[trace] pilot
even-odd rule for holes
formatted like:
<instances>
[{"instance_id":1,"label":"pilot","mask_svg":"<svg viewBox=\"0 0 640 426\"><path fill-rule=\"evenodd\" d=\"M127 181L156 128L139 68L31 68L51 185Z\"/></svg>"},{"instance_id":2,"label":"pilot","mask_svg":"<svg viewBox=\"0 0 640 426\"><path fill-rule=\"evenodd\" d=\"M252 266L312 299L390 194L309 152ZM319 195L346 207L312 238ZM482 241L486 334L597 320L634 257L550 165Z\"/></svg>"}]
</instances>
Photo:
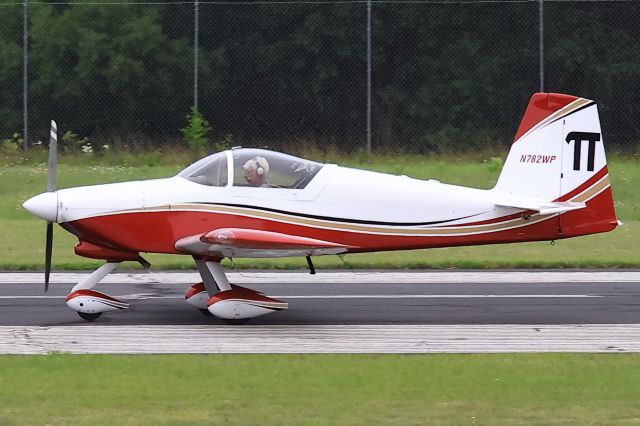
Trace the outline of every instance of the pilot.
<instances>
[{"instance_id":1,"label":"pilot","mask_svg":"<svg viewBox=\"0 0 640 426\"><path fill-rule=\"evenodd\" d=\"M269 171L269 164L265 158L257 156L247 161L243 166L244 174L245 179L250 186L259 187L264 186L268 186L267 180L267 176Z\"/></svg>"}]
</instances>

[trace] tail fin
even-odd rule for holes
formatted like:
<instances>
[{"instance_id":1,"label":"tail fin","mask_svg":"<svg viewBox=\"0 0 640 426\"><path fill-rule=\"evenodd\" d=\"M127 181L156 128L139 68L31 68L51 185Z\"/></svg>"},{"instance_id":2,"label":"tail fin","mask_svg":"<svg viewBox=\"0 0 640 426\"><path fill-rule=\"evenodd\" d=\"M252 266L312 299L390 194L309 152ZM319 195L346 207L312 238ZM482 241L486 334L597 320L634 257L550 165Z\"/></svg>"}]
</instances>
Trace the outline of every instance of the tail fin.
<instances>
[{"instance_id":1,"label":"tail fin","mask_svg":"<svg viewBox=\"0 0 640 426\"><path fill-rule=\"evenodd\" d=\"M500 202L496 203L505 206L536 210L541 214L560 214L558 221L559 238L613 230L617 224L609 181L607 165L597 107L593 101L568 95L549 93L537 93L532 96L494 190Z\"/></svg>"}]
</instances>

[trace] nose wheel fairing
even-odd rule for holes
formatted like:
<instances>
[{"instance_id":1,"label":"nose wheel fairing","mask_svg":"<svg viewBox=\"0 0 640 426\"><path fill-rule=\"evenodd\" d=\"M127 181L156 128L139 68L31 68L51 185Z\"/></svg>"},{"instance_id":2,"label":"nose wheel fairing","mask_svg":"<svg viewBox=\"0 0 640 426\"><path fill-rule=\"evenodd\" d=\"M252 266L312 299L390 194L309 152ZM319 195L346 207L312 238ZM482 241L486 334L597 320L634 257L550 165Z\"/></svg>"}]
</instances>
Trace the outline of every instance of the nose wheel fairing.
<instances>
[{"instance_id":1,"label":"nose wheel fairing","mask_svg":"<svg viewBox=\"0 0 640 426\"><path fill-rule=\"evenodd\" d=\"M80 289L69 294L65 299L68 306L79 314L84 320L93 320L98 318L102 313L127 309L130 305L126 303L100 292L92 290Z\"/></svg>"},{"instance_id":2,"label":"nose wheel fairing","mask_svg":"<svg viewBox=\"0 0 640 426\"><path fill-rule=\"evenodd\" d=\"M118 262L107 262L90 274L76 285L72 289L65 299L67 306L76 311L83 320L92 321L100 317L103 313L127 309L129 304L103 293L93 290L94 287L105 277L117 267Z\"/></svg>"}]
</instances>

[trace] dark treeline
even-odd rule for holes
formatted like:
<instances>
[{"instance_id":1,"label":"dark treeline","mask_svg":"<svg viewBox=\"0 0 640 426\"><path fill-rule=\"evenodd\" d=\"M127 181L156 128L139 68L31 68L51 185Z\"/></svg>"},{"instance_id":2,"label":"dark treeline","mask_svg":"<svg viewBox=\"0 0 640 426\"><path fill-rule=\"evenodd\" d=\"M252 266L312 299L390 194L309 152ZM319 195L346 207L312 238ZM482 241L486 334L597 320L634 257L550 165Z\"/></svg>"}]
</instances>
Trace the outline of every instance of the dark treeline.
<instances>
[{"instance_id":1,"label":"dark treeline","mask_svg":"<svg viewBox=\"0 0 640 426\"><path fill-rule=\"evenodd\" d=\"M200 4L199 108L213 126L214 139L230 134L236 144L291 145L300 140L347 149L363 147L366 139L366 3L306 4ZM373 141L375 149L442 150L456 151L509 143L529 97L539 86L538 2L521 3L407 4L373 3ZM193 6L186 4L134 5L60 4L30 4L29 75L29 121L33 138L45 138L49 118L57 118L60 127L95 140L129 144L136 140L158 141L178 138L193 100ZM545 4L545 90L586 96L599 102L607 143L615 148L635 151L640 135L640 4L632 2L549 2ZM13 4L0 6L0 59L0 109L2 138L22 129L22 7Z\"/></svg>"}]
</instances>

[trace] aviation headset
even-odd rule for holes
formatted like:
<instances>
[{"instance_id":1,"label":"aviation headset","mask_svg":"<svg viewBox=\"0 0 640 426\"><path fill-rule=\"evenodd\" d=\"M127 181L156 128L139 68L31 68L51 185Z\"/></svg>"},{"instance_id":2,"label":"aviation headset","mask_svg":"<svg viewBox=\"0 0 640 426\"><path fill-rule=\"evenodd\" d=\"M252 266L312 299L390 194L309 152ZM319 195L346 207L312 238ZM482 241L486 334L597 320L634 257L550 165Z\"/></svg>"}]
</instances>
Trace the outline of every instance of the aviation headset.
<instances>
[{"instance_id":1,"label":"aviation headset","mask_svg":"<svg viewBox=\"0 0 640 426\"><path fill-rule=\"evenodd\" d=\"M254 164L255 172L257 176L263 176L265 173L265 168L262 162L262 158L258 157L254 157L253 160Z\"/></svg>"},{"instance_id":2,"label":"aviation headset","mask_svg":"<svg viewBox=\"0 0 640 426\"><path fill-rule=\"evenodd\" d=\"M264 173L264 167L262 166L257 158L254 158L255 167L255 171L257 175L258 176L262 176Z\"/></svg>"}]
</instances>

